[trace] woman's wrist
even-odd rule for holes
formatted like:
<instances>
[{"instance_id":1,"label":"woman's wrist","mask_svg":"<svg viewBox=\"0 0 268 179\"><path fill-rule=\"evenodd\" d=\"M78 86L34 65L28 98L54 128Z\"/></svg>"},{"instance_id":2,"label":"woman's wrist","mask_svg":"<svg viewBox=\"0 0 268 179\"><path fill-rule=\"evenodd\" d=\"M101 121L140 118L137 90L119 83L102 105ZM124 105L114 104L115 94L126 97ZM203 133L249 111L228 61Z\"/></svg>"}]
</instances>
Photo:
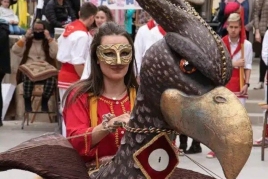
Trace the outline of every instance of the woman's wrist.
<instances>
[{"instance_id":1,"label":"woman's wrist","mask_svg":"<svg viewBox=\"0 0 268 179\"><path fill-rule=\"evenodd\" d=\"M20 38L21 43L22 42L26 42L26 38L25 37L21 37L23 38Z\"/></svg>"},{"instance_id":2,"label":"woman's wrist","mask_svg":"<svg viewBox=\"0 0 268 179\"><path fill-rule=\"evenodd\" d=\"M255 33L257 34L261 34L260 33L259 29L255 29Z\"/></svg>"},{"instance_id":3,"label":"woman's wrist","mask_svg":"<svg viewBox=\"0 0 268 179\"><path fill-rule=\"evenodd\" d=\"M110 132L108 133L112 133L115 132L115 129L113 125L113 121L110 119L113 119L115 116L113 114L109 113L104 115L103 114L102 121L102 125L104 129L105 130Z\"/></svg>"},{"instance_id":4,"label":"woman's wrist","mask_svg":"<svg viewBox=\"0 0 268 179\"><path fill-rule=\"evenodd\" d=\"M20 37L16 44L20 47L23 47L26 41L26 38L24 36L20 36Z\"/></svg>"},{"instance_id":5,"label":"woman's wrist","mask_svg":"<svg viewBox=\"0 0 268 179\"><path fill-rule=\"evenodd\" d=\"M54 39L50 37L50 38L47 39L50 44Z\"/></svg>"}]
</instances>

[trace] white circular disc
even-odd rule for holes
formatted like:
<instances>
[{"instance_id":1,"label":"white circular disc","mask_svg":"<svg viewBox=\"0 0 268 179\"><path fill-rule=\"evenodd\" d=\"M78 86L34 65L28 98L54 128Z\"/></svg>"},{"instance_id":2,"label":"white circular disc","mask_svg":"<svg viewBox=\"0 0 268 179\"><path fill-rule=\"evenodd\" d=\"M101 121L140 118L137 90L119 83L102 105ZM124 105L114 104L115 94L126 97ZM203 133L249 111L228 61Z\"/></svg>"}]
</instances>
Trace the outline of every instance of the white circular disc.
<instances>
[{"instance_id":1,"label":"white circular disc","mask_svg":"<svg viewBox=\"0 0 268 179\"><path fill-rule=\"evenodd\" d=\"M167 167L169 163L169 156L167 152L163 149L159 149L161 148L157 149L151 152L151 153L148 158L148 162L151 168L155 170L156 171L160 171L158 172L165 170Z\"/></svg>"}]
</instances>

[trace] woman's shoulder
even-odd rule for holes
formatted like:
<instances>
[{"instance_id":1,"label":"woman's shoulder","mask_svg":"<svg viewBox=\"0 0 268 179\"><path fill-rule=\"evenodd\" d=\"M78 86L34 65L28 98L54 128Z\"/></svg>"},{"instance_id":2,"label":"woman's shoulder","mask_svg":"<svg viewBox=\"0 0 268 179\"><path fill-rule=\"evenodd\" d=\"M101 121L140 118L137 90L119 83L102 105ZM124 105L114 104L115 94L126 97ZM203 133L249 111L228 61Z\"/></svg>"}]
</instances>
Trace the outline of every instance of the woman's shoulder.
<instances>
[{"instance_id":1,"label":"woman's shoulder","mask_svg":"<svg viewBox=\"0 0 268 179\"><path fill-rule=\"evenodd\" d=\"M90 96L89 93L81 93L79 89L77 88L75 88L67 92L68 93L67 96L68 99L73 98L75 98L75 100L84 100L88 98Z\"/></svg>"},{"instance_id":2,"label":"woman's shoulder","mask_svg":"<svg viewBox=\"0 0 268 179\"><path fill-rule=\"evenodd\" d=\"M63 100L66 104L70 105L74 103L79 103L83 102L84 103L88 97L89 96L88 93L84 92L82 88L78 86L75 86L75 83L74 85L69 87L65 93L63 99Z\"/></svg>"}]
</instances>

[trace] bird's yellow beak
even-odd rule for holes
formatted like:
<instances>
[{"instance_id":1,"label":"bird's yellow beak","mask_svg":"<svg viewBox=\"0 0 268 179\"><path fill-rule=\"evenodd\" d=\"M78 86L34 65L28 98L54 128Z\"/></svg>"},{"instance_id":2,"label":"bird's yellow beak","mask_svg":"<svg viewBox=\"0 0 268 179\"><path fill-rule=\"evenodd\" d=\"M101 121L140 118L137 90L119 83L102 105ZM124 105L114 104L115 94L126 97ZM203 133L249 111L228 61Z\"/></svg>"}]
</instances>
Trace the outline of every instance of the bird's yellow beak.
<instances>
[{"instance_id":1,"label":"bird's yellow beak","mask_svg":"<svg viewBox=\"0 0 268 179\"><path fill-rule=\"evenodd\" d=\"M198 97L188 96L177 90L173 89L166 90L162 95L161 100L161 109L167 123L177 131L186 135L202 143L214 151L223 169L225 175L227 179L235 179L239 174L249 157L252 147L253 140L251 124L245 109L236 96L225 87L218 87L203 95Z\"/></svg>"}]
</instances>

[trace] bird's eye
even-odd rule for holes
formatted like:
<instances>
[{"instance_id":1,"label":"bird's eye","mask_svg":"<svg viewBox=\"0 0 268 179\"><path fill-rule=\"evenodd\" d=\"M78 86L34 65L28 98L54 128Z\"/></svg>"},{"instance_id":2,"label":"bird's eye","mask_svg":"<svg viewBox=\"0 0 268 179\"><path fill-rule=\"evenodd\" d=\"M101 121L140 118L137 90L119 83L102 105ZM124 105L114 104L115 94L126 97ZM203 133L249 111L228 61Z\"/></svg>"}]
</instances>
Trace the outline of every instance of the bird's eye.
<instances>
[{"instance_id":1,"label":"bird's eye","mask_svg":"<svg viewBox=\"0 0 268 179\"><path fill-rule=\"evenodd\" d=\"M196 71L196 68L186 60L185 59L181 59L179 65L180 69L185 73L190 74Z\"/></svg>"}]
</instances>

